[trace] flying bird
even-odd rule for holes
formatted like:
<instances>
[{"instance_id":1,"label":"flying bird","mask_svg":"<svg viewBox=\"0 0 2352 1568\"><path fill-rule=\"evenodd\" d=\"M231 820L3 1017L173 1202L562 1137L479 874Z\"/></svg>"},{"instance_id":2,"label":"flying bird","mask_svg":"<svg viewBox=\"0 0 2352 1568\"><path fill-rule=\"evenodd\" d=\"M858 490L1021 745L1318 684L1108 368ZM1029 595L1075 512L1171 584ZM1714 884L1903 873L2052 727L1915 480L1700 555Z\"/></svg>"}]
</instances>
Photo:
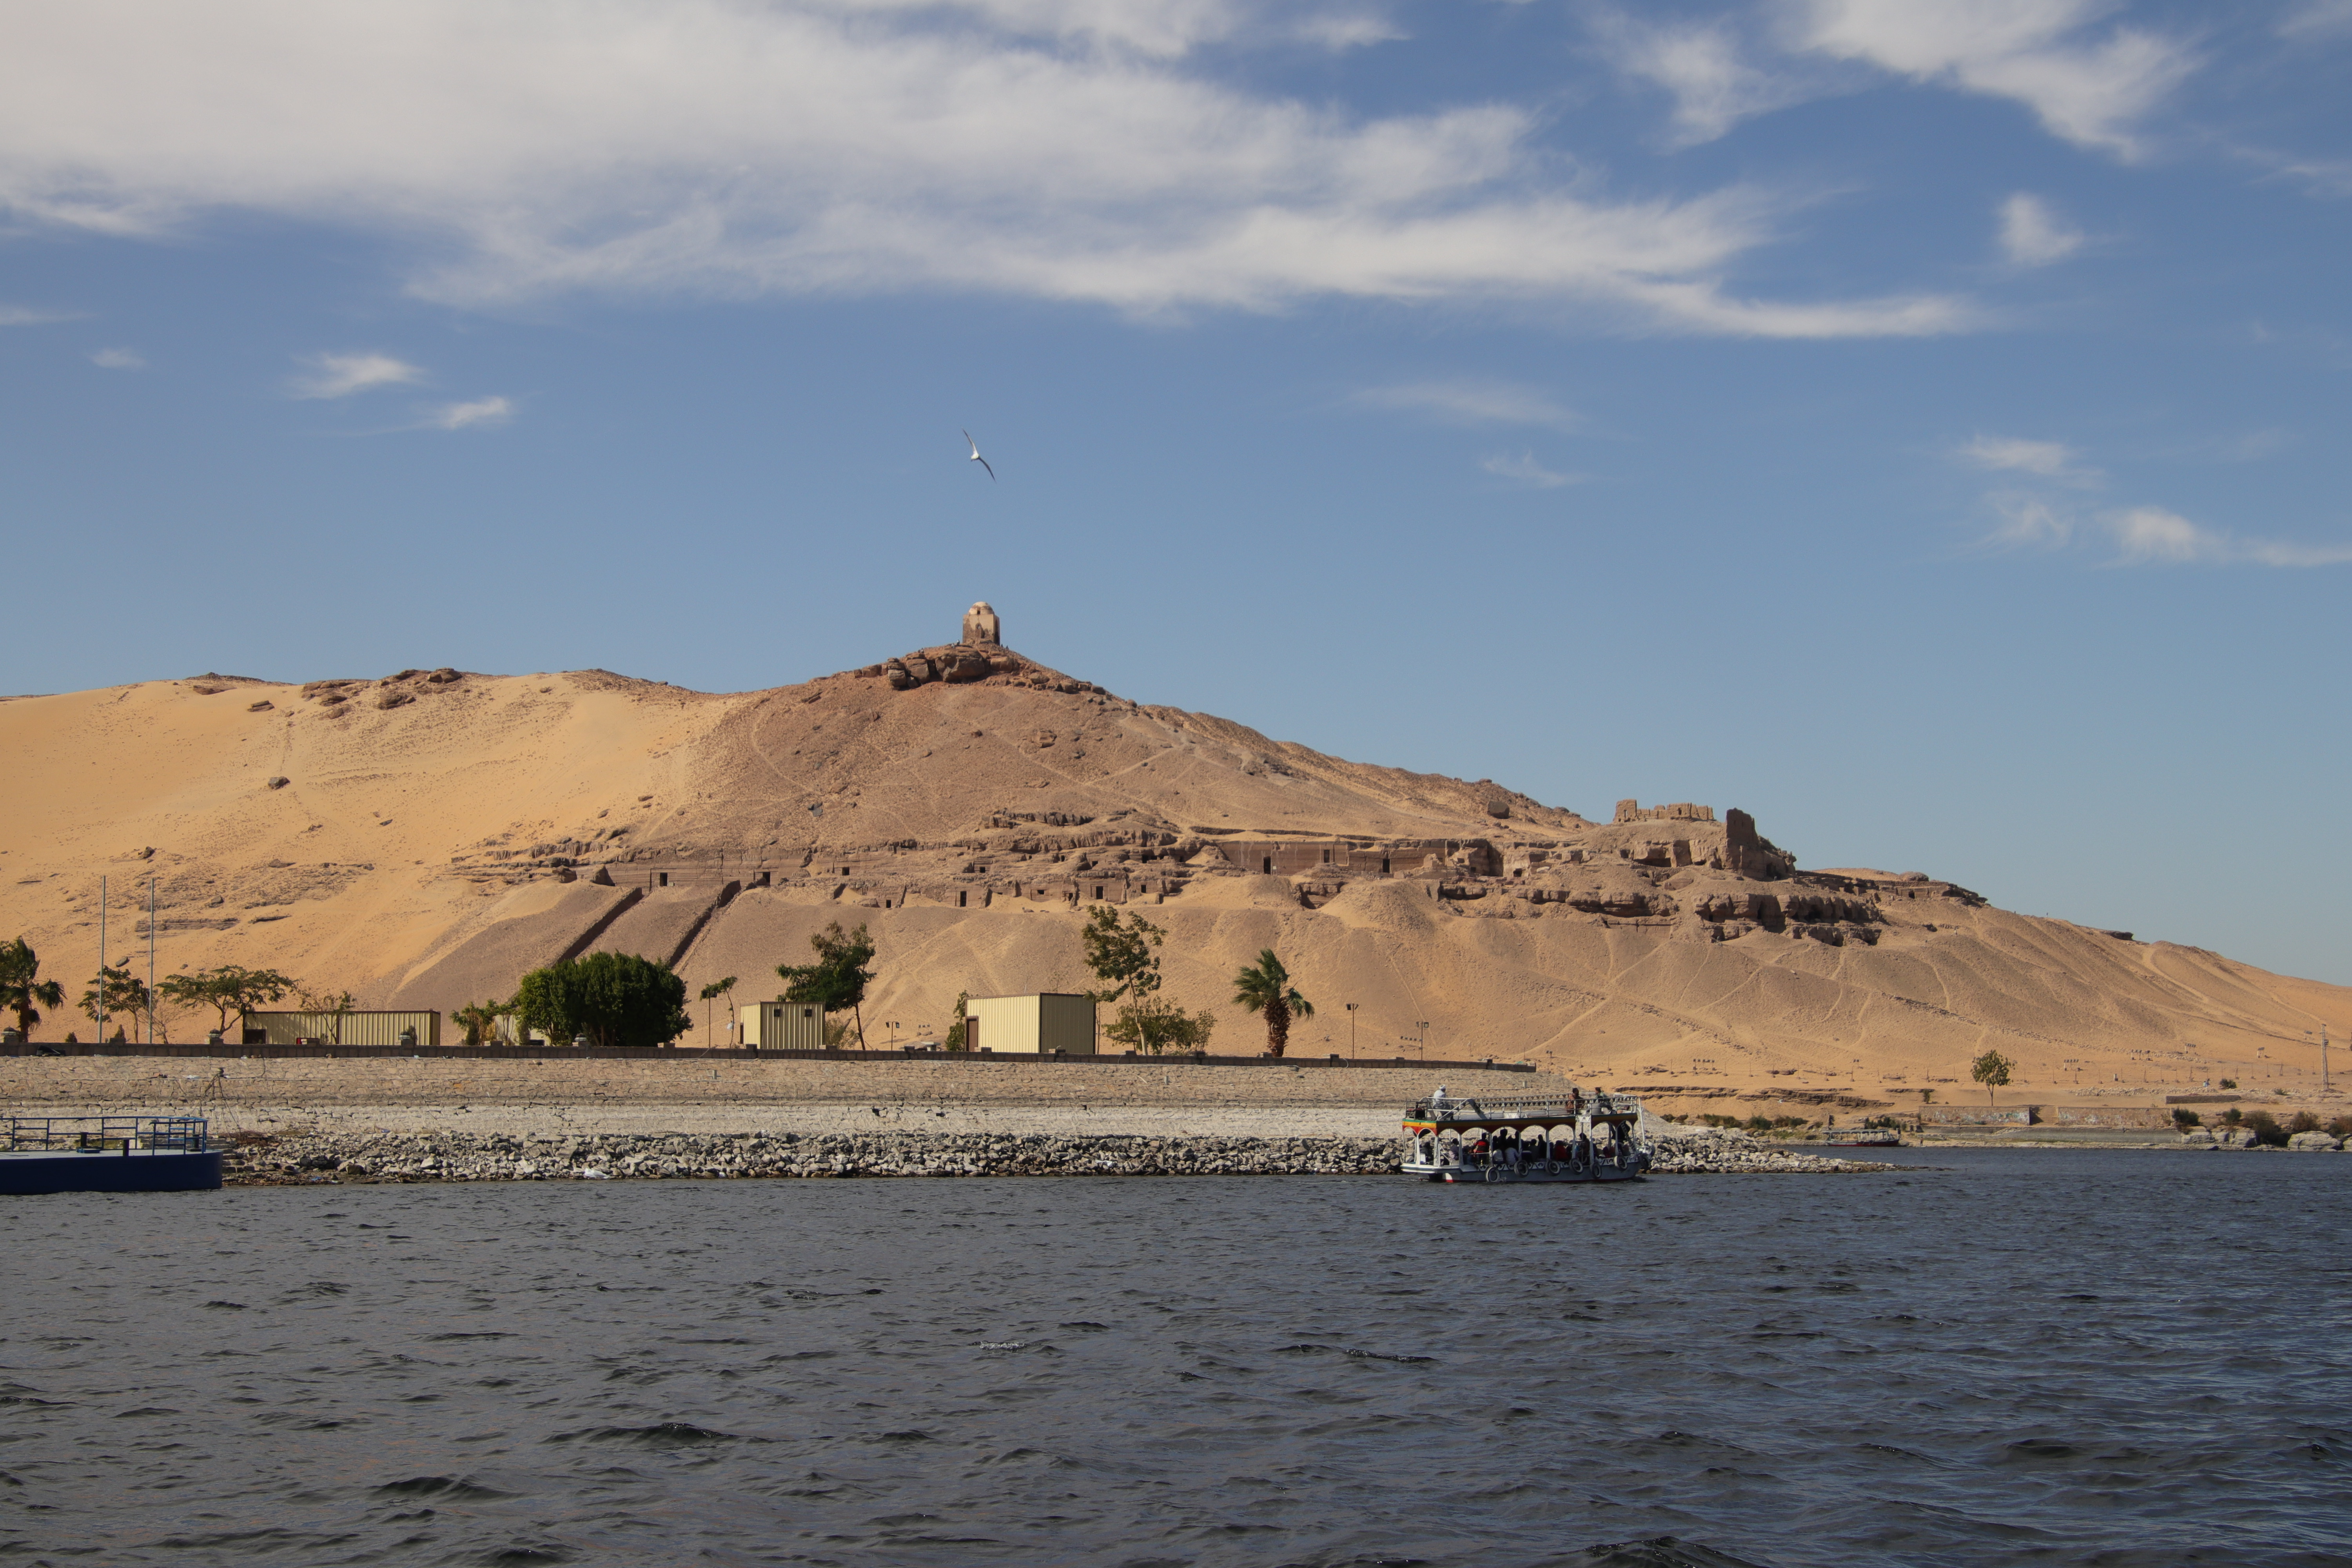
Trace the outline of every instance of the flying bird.
<instances>
[{"instance_id":1,"label":"flying bird","mask_svg":"<svg viewBox=\"0 0 2352 1568\"><path fill-rule=\"evenodd\" d=\"M981 463L992 480L996 479L992 468L987 461L966 429L963 434L967 442L971 447L970 460Z\"/></svg>"}]
</instances>

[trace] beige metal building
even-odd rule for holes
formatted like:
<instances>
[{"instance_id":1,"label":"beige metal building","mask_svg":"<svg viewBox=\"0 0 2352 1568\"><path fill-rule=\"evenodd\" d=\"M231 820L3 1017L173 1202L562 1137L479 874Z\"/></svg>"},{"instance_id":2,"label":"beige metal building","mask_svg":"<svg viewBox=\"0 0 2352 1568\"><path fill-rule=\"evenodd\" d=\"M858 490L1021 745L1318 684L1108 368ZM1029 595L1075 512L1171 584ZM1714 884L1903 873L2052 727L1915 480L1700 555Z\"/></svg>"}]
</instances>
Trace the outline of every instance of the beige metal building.
<instances>
[{"instance_id":1,"label":"beige metal building","mask_svg":"<svg viewBox=\"0 0 2352 1568\"><path fill-rule=\"evenodd\" d=\"M1091 1055L1096 1053L1096 1004L1089 995L1067 994L1043 994L1024 995L970 998L967 1004L965 1046L969 1051L987 1050L993 1054Z\"/></svg>"},{"instance_id":2,"label":"beige metal building","mask_svg":"<svg viewBox=\"0 0 2352 1568\"><path fill-rule=\"evenodd\" d=\"M793 1004L779 999L740 1007L743 1046L750 1048L768 1049L818 1050L824 1048L825 1016L822 1008L814 1005Z\"/></svg>"},{"instance_id":3,"label":"beige metal building","mask_svg":"<svg viewBox=\"0 0 2352 1568\"><path fill-rule=\"evenodd\" d=\"M440 1014L436 1011L396 1012L354 1011L341 1013L289 1012L247 1012L241 1015L239 1042L247 1045L292 1045L299 1042L377 1047L440 1045Z\"/></svg>"}]
</instances>

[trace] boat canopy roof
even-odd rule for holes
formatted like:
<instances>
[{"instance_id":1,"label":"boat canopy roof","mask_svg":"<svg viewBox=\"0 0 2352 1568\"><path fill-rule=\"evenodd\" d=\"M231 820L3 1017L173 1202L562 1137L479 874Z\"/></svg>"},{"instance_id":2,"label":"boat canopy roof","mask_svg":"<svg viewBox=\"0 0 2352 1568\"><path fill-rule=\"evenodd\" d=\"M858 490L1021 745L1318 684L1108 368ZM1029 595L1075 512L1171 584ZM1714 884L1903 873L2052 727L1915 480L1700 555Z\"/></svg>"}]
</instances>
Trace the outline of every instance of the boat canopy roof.
<instances>
[{"instance_id":1,"label":"boat canopy roof","mask_svg":"<svg viewBox=\"0 0 2352 1568\"><path fill-rule=\"evenodd\" d=\"M1403 1117L1406 1128L1459 1131L1541 1127L1572 1122L1587 1112L1596 1121L1633 1121L1640 1116L1640 1101L1633 1096L1571 1089L1565 1095L1481 1100L1465 1097L1428 1096L1408 1107Z\"/></svg>"}]
</instances>

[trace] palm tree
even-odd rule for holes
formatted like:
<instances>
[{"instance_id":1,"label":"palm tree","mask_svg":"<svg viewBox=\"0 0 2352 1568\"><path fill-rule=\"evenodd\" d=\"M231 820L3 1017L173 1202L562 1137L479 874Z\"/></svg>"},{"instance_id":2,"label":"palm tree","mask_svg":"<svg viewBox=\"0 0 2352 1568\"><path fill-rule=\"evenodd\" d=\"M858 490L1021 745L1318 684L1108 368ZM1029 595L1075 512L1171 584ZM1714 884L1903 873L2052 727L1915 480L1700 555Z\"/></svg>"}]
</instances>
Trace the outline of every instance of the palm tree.
<instances>
[{"instance_id":1,"label":"palm tree","mask_svg":"<svg viewBox=\"0 0 2352 1568\"><path fill-rule=\"evenodd\" d=\"M731 992L738 977L729 976L722 980L708 984L701 988L698 999L706 1001L706 1034L711 1034L714 1045L716 1041L714 1015L715 1009L708 1005Z\"/></svg>"},{"instance_id":2,"label":"palm tree","mask_svg":"<svg viewBox=\"0 0 2352 1568\"><path fill-rule=\"evenodd\" d=\"M1312 1017L1314 1005L1290 984L1290 976L1272 949L1262 950L1256 965L1241 970L1235 979L1235 1002L1250 1012L1262 1012L1265 1017L1270 1055L1278 1058L1284 1055L1291 1019Z\"/></svg>"},{"instance_id":3,"label":"palm tree","mask_svg":"<svg viewBox=\"0 0 2352 1568\"><path fill-rule=\"evenodd\" d=\"M38 978L39 964L37 953L21 935L16 941L0 946L0 1010L13 1010L16 1016L16 1028L29 1038L31 1026L42 1021L41 1006L55 1008L65 1005L66 995L62 984L54 980L44 981Z\"/></svg>"},{"instance_id":4,"label":"palm tree","mask_svg":"<svg viewBox=\"0 0 2352 1568\"><path fill-rule=\"evenodd\" d=\"M465 1030L465 1044L470 1047L496 1043L499 1019L502 1015L514 1011L512 1002L504 1003L494 1001L468 1005L452 1013L452 1021Z\"/></svg>"}]
</instances>

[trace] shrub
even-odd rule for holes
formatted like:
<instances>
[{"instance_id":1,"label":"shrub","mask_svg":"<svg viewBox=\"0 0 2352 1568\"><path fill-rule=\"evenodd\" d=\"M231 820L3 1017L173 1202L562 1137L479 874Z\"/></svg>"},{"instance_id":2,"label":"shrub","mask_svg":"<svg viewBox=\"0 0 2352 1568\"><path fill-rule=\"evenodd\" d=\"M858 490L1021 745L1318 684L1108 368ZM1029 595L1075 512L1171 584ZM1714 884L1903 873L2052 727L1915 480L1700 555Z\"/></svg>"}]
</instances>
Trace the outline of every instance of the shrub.
<instances>
[{"instance_id":1,"label":"shrub","mask_svg":"<svg viewBox=\"0 0 2352 1568\"><path fill-rule=\"evenodd\" d=\"M2224 1111L2223 1116L2226 1122L2233 1127L2239 1124L2244 1120L2244 1114L2238 1107L2231 1107Z\"/></svg>"},{"instance_id":2,"label":"shrub","mask_svg":"<svg viewBox=\"0 0 2352 1568\"><path fill-rule=\"evenodd\" d=\"M1193 1016L1157 996L1146 995L1121 1006L1114 1021L1106 1027L1105 1034L1112 1042L1144 1054L1156 1055L1167 1051L1206 1051L1216 1022L1213 1014L1204 1010Z\"/></svg>"},{"instance_id":3,"label":"shrub","mask_svg":"<svg viewBox=\"0 0 2352 1568\"><path fill-rule=\"evenodd\" d=\"M2252 1142L2256 1145L2284 1147L2290 1136L2286 1129L2281 1126L2267 1110L2256 1110L2248 1114L2244 1122L2252 1131Z\"/></svg>"},{"instance_id":4,"label":"shrub","mask_svg":"<svg viewBox=\"0 0 2352 1568\"><path fill-rule=\"evenodd\" d=\"M1740 1119L1731 1116L1711 1113L1699 1116L1696 1120L1705 1125L1723 1129L1739 1129L1742 1125Z\"/></svg>"},{"instance_id":5,"label":"shrub","mask_svg":"<svg viewBox=\"0 0 2352 1568\"><path fill-rule=\"evenodd\" d=\"M2284 1126L2290 1135L2322 1130L2320 1119L2314 1113L2308 1110L2299 1110L2293 1115Z\"/></svg>"},{"instance_id":6,"label":"shrub","mask_svg":"<svg viewBox=\"0 0 2352 1568\"><path fill-rule=\"evenodd\" d=\"M2235 1090L2238 1087L2237 1079L2225 1078L2220 1080L2220 1087L2226 1090Z\"/></svg>"},{"instance_id":7,"label":"shrub","mask_svg":"<svg viewBox=\"0 0 2352 1568\"><path fill-rule=\"evenodd\" d=\"M2327 1122L2323 1130L2336 1137L2352 1137L2352 1116L2339 1116Z\"/></svg>"},{"instance_id":8,"label":"shrub","mask_svg":"<svg viewBox=\"0 0 2352 1568\"><path fill-rule=\"evenodd\" d=\"M2183 1107L2176 1107L2172 1111L2172 1118L2178 1127L2183 1130L2201 1126L2201 1118L2200 1113Z\"/></svg>"}]
</instances>

